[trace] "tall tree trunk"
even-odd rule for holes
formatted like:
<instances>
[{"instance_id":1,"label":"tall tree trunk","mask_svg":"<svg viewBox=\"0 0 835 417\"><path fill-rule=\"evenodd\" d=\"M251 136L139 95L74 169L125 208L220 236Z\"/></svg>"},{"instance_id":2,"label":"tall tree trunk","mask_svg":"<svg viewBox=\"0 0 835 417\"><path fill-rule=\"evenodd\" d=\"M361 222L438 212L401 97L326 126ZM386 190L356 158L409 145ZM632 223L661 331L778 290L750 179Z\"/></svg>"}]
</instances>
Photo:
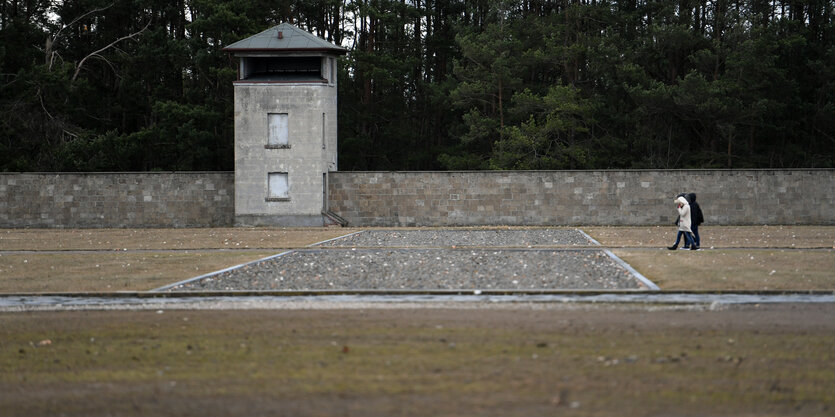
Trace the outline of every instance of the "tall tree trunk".
<instances>
[{"instance_id":1,"label":"tall tree trunk","mask_svg":"<svg viewBox=\"0 0 835 417\"><path fill-rule=\"evenodd\" d=\"M422 78L424 53L423 55L423 46L421 28L422 13L421 10L421 0L415 0L415 7L418 12L414 20L414 43L416 51L417 60L417 64L415 67L415 81L421 80Z\"/></svg>"}]
</instances>

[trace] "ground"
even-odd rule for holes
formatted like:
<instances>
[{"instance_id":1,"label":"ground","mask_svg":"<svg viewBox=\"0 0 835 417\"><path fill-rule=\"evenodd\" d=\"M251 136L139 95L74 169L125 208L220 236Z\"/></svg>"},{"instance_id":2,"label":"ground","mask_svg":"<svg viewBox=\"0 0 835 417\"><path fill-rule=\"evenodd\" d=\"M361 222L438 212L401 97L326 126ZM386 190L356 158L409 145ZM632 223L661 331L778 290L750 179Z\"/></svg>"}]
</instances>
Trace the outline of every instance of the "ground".
<instances>
[{"instance_id":1,"label":"ground","mask_svg":"<svg viewBox=\"0 0 835 417\"><path fill-rule=\"evenodd\" d=\"M112 311L1 313L0 323L0 408L9 416L194 415L349 416L432 415L540 416L560 414L580 416L710 415L714 416L831 415L835 409L834 304L800 306L780 304L737 307L719 311L640 307L523 305L482 308L370 309L364 310Z\"/></svg>"},{"instance_id":2,"label":"ground","mask_svg":"<svg viewBox=\"0 0 835 417\"><path fill-rule=\"evenodd\" d=\"M0 231L0 292L41 292L145 291L228 267L263 258L288 249L294 249L362 230L350 228L217 228L213 229L164 229L38 230L20 229ZM676 229L671 227L582 227L582 229L665 290L835 290L835 279L831 279L831 271L835 270L835 226L710 226L701 228L704 250L696 252L664 250L674 241Z\"/></svg>"},{"instance_id":3,"label":"ground","mask_svg":"<svg viewBox=\"0 0 835 417\"><path fill-rule=\"evenodd\" d=\"M391 305L351 309L329 309L324 305L293 309L242 310L42 311L0 313L0 405L3 416L191 415L198 416L253 415L322 416L457 415L696 416L832 415L835 408L835 303L717 305L602 305L559 303L429 304L416 308ZM346 229L187 229L183 230L0 231L0 292L143 290L344 234ZM582 228L666 290L833 289L835 227L770 227L703 228L704 252L667 251L675 232L674 228Z\"/></svg>"}]
</instances>

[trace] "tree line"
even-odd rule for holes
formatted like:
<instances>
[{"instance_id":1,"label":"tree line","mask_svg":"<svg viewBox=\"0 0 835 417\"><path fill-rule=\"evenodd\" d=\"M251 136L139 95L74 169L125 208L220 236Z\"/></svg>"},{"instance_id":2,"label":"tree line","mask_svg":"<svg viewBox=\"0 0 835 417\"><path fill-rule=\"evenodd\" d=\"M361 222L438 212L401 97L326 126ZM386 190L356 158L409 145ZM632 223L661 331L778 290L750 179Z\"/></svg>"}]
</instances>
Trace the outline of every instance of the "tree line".
<instances>
[{"instance_id":1,"label":"tree line","mask_svg":"<svg viewBox=\"0 0 835 417\"><path fill-rule=\"evenodd\" d=\"M828 0L273 0L0 0L0 171L233 170L233 82L237 74L234 60L222 48L284 21L349 49L339 67L339 170L428 170L835 167L835 4Z\"/></svg>"}]
</instances>

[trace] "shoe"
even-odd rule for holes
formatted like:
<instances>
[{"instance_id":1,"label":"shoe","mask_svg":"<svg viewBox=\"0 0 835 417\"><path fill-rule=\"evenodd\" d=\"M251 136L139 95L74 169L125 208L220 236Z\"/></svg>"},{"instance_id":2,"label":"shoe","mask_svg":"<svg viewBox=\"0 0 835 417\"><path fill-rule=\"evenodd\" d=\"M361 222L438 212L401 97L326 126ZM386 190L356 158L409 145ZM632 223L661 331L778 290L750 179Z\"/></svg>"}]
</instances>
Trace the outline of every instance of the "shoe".
<instances>
[{"instance_id":1,"label":"shoe","mask_svg":"<svg viewBox=\"0 0 835 417\"><path fill-rule=\"evenodd\" d=\"M692 246L688 249L693 250L699 250L699 247L695 246Z\"/></svg>"},{"instance_id":2,"label":"shoe","mask_svg":"<svg viewBox=\"0 0 835 417\"><path fill-rule=\"evenodd\" d=\"M676 250L677 246L671 246L666 249L672 250Z\"/></svg>"}]
</instances>

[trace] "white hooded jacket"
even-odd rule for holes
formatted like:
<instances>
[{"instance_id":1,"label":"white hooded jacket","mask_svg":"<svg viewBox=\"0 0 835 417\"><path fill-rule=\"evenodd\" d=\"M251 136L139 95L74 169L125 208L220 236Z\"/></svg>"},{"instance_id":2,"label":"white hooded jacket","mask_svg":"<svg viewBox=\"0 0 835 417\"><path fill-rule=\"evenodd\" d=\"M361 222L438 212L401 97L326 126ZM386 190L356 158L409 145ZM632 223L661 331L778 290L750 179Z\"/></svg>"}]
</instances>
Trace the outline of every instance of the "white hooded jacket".
<instances>
[{"instance_id":1,"label":"white hooded jacket","mask_svg":"<svg viewBox=\"0 0 835 417\"><path fill-rule=\"evenodd\" d=\"M686 199L682 196L677 198L675 202L677 206L681 203L681 207L677 207L679 215L679 231L687 232L691 232L691 213L689 205Z\"/></svg>"}]
</instances>

